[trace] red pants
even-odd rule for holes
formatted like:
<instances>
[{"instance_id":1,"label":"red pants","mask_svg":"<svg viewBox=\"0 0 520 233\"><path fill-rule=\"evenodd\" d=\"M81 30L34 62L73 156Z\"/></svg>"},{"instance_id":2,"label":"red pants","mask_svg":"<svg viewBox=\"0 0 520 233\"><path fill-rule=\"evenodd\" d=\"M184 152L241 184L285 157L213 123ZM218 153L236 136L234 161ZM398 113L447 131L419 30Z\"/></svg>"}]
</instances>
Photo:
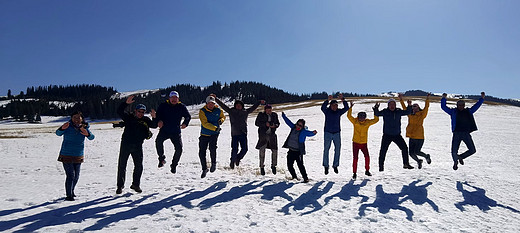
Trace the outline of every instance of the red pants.
<instances>
[{"instance_id":1,"label":"red pants","mask_svg":"<svg viewBox=\"0 0 520 233\"><path fill-rule=\"evenodd\" d=\"M357 173L357 167L359 150L361 150L363 152L365 160L365 170L368 171L369 171L370 167L370 159L367 144L360 144L353 142L353 172L356 173Z\"/></svg>"}]
</instances>

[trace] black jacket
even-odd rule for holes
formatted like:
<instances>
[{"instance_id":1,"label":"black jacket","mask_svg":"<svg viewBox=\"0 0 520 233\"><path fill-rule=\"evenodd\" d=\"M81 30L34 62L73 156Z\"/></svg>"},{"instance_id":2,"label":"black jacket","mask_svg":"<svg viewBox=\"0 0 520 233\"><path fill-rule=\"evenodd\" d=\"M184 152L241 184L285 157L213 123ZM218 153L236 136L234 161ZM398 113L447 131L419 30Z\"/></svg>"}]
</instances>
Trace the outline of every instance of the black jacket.
<instances>
[{"instance_id":1,"label":"black jacket","mask_svg":"<svg viewBox=\"0 0 520 233\"><path fill-rule=\"evenodd\" d=\"M272 112L270 121L268 121L268 115L264 112L260 112L255 120L255 124L258 128L258 141L255 149L259 149L263 146L267 144L267 149L278 149L277 143L277 139L276 130L280 124L277 114L274 112ZM276 126L273 128L267 127L266 123L268 123L272 126ZM269 134L268 132L269 129Z\"/></svg>"},{"instance_id":2,"label":"black jacket","mask_svg":"<svg viewBox=\"0 0 520 233\"><path fill-rule=\"evenodd\" d=\"M160 134L175 135L179 135L181 132L180 126L183 124L188 125L191 119L191 115L184 104L180 102L174 105L169 103L169 99L167 101L160 104L157 110L156 119L153 120L156 122L161 121L163 122L163 126L160 131ZM184 118L183 122L181 123L182 118Z\"/></svg>"},{"instance_id":3,"label":"black jacket","mask_svg":"<svg viewBox=\"0 0 520 233\"><path fill-rule=\"evenodd\" d=\"M139 119L133 114L127 113L123 110L129 105L125 102L124 102L118 107L117 112L124 122L124 131L122 135L122 143L125 143L142 145L145 139L150 139L151 135L149 128L157 128L156 124L149 118L145 116Z\"/></svg>"}]
</instances>

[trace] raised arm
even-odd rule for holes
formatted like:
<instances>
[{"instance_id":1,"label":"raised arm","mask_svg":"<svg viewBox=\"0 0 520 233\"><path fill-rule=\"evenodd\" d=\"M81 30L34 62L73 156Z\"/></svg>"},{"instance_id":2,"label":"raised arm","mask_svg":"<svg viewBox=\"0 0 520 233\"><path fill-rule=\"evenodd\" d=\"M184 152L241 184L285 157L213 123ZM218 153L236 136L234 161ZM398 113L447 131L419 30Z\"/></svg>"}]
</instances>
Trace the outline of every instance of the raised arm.
<instances>
[{"instance_id":1,"label":"raised arm","mask_svg":"<svg viewBox=\"0 0 520 233\"><path fill-rule=\"evenodd\" d=\"M217 97L216 96L215 94L209 94L215 98L215 100L221 108L225 111L229 113L231 110L231 108L230 108L226 105Z\"/></svg>"},{"instance_id":2,"label":"raised arm","mask_svg":"<svg viewBox=\"0 0 520 233\"><path fill-rule=\"evenodd\" d=\"M485 96L485 92L481 92L481 98L470 108L470 112L473 113L477 111L483 103L484 101Z\"/></svg>"},{"instance_id":3,"label":"raised arm","mask_svg":"<svg viewBox=\"0 0 520 233\"><path fill-rule=\"evenodd\" d=\"M293 122L290 122L292 121L288 119L284 112L282 112L282 117L285 122L290 128L294 128L295 126Z\"/></svg>"}]
</instances>

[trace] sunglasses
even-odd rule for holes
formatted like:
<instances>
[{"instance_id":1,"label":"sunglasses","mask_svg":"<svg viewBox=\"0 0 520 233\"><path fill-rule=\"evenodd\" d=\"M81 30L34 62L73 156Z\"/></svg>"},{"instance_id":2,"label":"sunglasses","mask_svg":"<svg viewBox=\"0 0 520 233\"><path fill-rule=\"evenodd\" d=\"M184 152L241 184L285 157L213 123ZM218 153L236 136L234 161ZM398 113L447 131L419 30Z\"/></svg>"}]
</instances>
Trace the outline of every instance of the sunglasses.
<instances>
[{"instance_id":1,"label":"sunglasses","mask_svg":"<svg viewBox=\"0 0 520 233\"><path fill-rule=\"evenodd\" d=\"M301 124L300 124L295 125L302 128L305 127Z\"/></svg>"}]
</instances>

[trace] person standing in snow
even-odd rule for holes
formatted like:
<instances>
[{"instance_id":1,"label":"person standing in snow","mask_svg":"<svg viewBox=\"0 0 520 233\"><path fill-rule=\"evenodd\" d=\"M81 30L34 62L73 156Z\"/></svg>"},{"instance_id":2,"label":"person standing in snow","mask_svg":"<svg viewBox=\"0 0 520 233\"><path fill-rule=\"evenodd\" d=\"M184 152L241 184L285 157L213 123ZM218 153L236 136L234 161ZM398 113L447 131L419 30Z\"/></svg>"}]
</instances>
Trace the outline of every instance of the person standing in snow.
<instances>
[{"instance_id":1,"label":"person standing in snow","mask_svg":"<svg viewBox=\"0 0 520 233\"><path fill-rule=\"evenodd\" d=\"M170 171L175 174L177 166L183 151L183 146L181 134L181 129L185 129L188 125L191 119L191 115L184 104L179 101L179 93L176 91L170 91L169 98L167 101L160 104L157 110L156 117L157 124L160 129L156 139L156 148L159 158L159 162L158 166L159 168L164 166L166 157L164 154L164 141L168 139L172 142L175 150L170 167Z\"/></svg>"},{"instance_id":2,"label":"person standing in snow","mask_svg":"<svg viewBox=\"0 0 520 233\"><path fill-rule=\"evenodd\" d=\"M265 175L264 163L265 159L265 155L266 149L271 149L271 169L273 174L276 174L277 159L278 149L276 130L280 124L278 117L276 113L272 111L272 105L265 105L264 112L260 112L256 117L255 124L258 128L258 141L256 147L259 151L260 169L261 175Z\"/></svg>"},{"instance_id":3,"label":"person standing in snow","mask_svg":"<svg viewBox=\"0 0 520 233\"><path fill-rule=\"evenodd\" d=\"M379 117L383 116L383 134L379 156L379 171L384 171L384 165L386 154L388 150L390 143L395 142L402 152L403 168L408 169L414 169L409 163L408 149L406 143L401 135L401 117L405 115L409 115L411 112L411 107L409 106L407 110L403 110L396 107L396 102L393 98L388 101L388 107L380 111L379 108L379 103L376 103L374 110L374 115ZM408 100L408 105L412 104Z\"/></svg>"},{"instance_id":4,"label":"person standing in snow","mask_svg":"<svg viewBox=\"0 0 520 233\"><path fill-rule=\"evenodd\" d=\"M417 103L412 104L412 111L410 115L408 115L408 124L406 128L406 136L409 137L409 154L418 164L418 168L421 169L422 167L423 160L419 159L418 156L421 156L425 158L427 163L430 164L431 160L430 155L423 152L421 150L424 143L424 130L423 123L428 113L429 106L430 102L429 100L430 94L428 93L425 103L424 109L421 109ZM400 103L403 109L407 111L407 107L405 104L401 94L399 94Z\"/></svg>"},{"instance_id":5,"label":"person standing in snow","mask_svg":"<svg viewBox=\"0 0 520 233\"><path fill-rule=\"evenodd\" d=\"M341 129L340 124L340 119L343 114L346 113L349 107L344 98L343 94L339 94L339 98L343 104L343 109L338 109L338 100L333 100L333 96L329 95L327 100L324 101L321 107L321 111L325 114L324 136L324 140L323 163L325 175L329 174L329 152L332 141L334 144L334 153L333 168L335 173L339 173L338 168L340 162L341 140L340 134Z\"/></svg>"},{"instance_id":6,"label":"person standing in snow","mask_svg":"<svg viewBox=\"0 0 520 233\"><path fill-rule=\"evenodd\" d=\"M464 165L464 159L476 153L476 149L470 133L477 130L477 126L473 115L480 107L483 104L485 96L485 92L481 92L481 98L470 108L465 108L465 101L461 100L457 101L457 108L449 108L446 104L447 100L446 99L447 95L445 92L442 96L441 103L441 109L451 116L451 126L453 134L452 141L451 150L452 158L454 162L453 169L456 170L458 169L458 164ZM462 140L468 149L468 150L461 154L457 154Z\"/></svg>"},{"instance_id":7,"label":"person standing in snow","mask_svg":"<svg viewBox=\"0 0 520 233\"><path fill-rule=\"evenodd\" d=\"M296 160L297 165L304 180L302 181L307 184L309 181L304 164L303 157L306 153L305 148L305 143L306 137L313 136L317 134L317 130L311 131L307 130L304 119L299 119L295 124L290 120L287 117L283 111L282 113L282 117L287 125L291 128L291 130L282 148L288 148L287 159L287 163L288 169L293 179L298 179L293 165Z\"/></svg>"},{"instance_id":8,"label":"person standing in snow","mask_svg":"<svg viewBox=\"0 0 520 233\"><path fill-rule=\"evenodd\" d=\"M205 178L208 171L207 167L206 156L206 151L209 145L211 163L211 167L209 171L213 172L216 170L217 142L221 129L220 125L224 122L225 116L223 112L216 104L215 97L213 96L208 96L206 99L206 104L199 112L199 118L201 122L201 134L199 138L199 157L202 167L202 173L201 178Z\"/></svg>"},{"instance_id":9,"label":"person standing in snow","mask_svg":"<svg viewBox=\"0 0 520 233\"><path fill-rule=\"evenodd\" d=\"M223 103L215 94L211 94L222 109L228 113L230 119L232 140L231 141L231 149L230 168L234 169L235 165L238 166L240 162L248 151L247 130L247 121L248 115L254 111L260 104L265 104L264 100L259 101L249 108L245 109L244 104L241 100L235 100L234 107L230 108ZM240 151L238 150L240 145Z\"/></svg>"},{"instance_id":10,"label":"person standing in snow","mask_svg":"<svg viewBox=\"0 0 520 233\"><path fill-rule=\"evenodd\" d=\"M347 113L347 117L354 127L353 137L352 142L353 140L353 179L356 179L357 175L357 167L359 150L361 150L364 155L365 161L365 175L370 176L372 175L369 170L370 170L370 160L368 148L367 144L368 138L368 130L371 125L376 124L379 120L379 116L374 116L374 119L367 119L367 114L364 112L358 112L356 119L352 115L352 110L354 103L350 100L350 107ZM374 109L375 112L375 106Z\"/></svg>"},{"instance_id":11,"label":"person standing in snow","mask_svg":"<svg viewBox=\"0 0 520 233\"><path fill-rule=\"evenodd\" d=\"M57 136L63 136L63 140L59 154L58 161L62 161L66 176L65 186L66 196L65 200L70 201L74 201L76 196L74 190L79 178L81 165L84 160L84 144L85 138L92 140L96 137L89 131L89 124L84 119L83 115L80 111L76 111L71 114L71 119L60 127L55 132Z\"/></svg>"},{"instance_id":12,"label":"person standing in snow","mask_svg":"<svg viewBox=\"0 0 520 233\"><path fill-rule=\"evenodd\" d=\"M142 104L137 104L133 114L124 112L127 106L135 102L134 96L130 95L126 100L127 101L121 103L117 110L118 115L120 116L124 123L124 130L122 136L118 162L117 185L116 194L121 194L125 184L127 162L131 154L134 166L132 183L130 188L141 194L142 191L140 187L140 181L143 171L143 150L142 145L145 139L149 139L153 136L149 129L157 127L151 119L144 115L146 111L146 106ZM151 114L152 118L155 118L156 112L152 109Z\"/></svg>"}]
</instances>

